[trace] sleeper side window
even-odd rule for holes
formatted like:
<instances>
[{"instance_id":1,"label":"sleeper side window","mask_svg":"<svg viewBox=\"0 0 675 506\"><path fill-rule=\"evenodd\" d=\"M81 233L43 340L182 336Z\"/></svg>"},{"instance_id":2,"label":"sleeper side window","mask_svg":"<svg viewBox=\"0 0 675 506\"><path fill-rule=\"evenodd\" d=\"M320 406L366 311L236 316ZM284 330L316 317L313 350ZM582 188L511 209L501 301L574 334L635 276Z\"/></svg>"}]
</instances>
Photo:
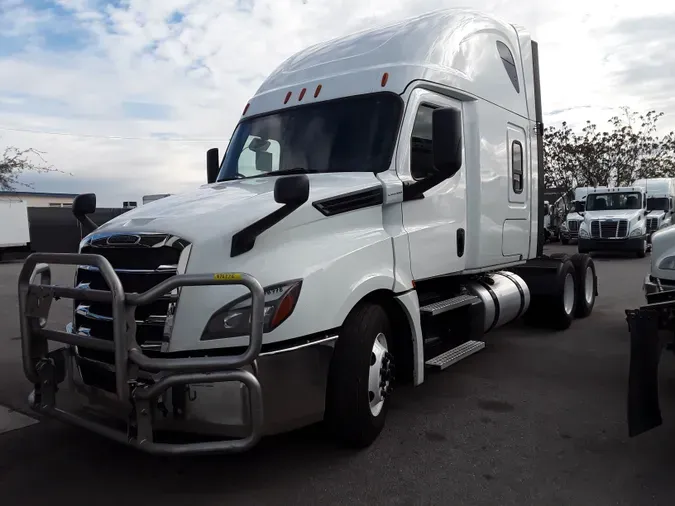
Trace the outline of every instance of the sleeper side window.
<instances>
[{"instance_id":1,"label":"sleeper side window","mask_svg":"<svg viewBox=\"0 0 675 506\"><path fill-rule=\"evenodd\" d=\"M507 74L511 81L513 86L517 93L520 91L519 86L517 69L516 65L515 60L512 53L508 47L501 40L496 43L498 52Z\"/></svg>"}]
</instances>

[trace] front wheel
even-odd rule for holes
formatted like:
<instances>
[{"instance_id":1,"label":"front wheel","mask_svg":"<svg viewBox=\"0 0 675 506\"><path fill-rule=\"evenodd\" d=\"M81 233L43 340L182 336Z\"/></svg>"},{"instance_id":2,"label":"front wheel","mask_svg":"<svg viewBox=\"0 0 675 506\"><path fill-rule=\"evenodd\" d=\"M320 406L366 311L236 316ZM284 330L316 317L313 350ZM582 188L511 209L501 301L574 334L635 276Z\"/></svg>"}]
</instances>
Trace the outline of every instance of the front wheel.
<instances>
[{"instance_id":1,"label":"front wheel","mask_svg":"<svg viewBox=\"0 0 675 506\"><path fill-rule=\"evenodd\" d=\"M638 258L643 258L646 256L647 248L647 243L646 239L643 239L641 245L640 249L636 252Z\"/></svg>"},{"instance_id":2,"label":"front wheel","mask_svg":"<svg viewBox=\"0 0 675 506\"><path fill-rule=\"evenodd\" d=\"M384 426L394 379L394 356L390 353L392 334L391 325L386 312L379 304L366 303L352 311L345 321L336 344L329 372L326 399L326 411L325 420L329 429L337 439L349 446L357 448L367 447L376 440Z\"/></svg>"}]
</instances>

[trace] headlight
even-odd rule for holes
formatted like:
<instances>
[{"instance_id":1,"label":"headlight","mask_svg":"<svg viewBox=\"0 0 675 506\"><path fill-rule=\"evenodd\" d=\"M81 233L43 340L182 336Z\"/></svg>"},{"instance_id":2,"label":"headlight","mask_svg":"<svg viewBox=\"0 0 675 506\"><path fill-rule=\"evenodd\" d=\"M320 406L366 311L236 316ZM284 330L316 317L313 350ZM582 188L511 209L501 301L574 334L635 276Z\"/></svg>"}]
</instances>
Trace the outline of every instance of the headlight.
<instances>
[{"instance_id":1,"label":"headlight","mask_svg":"<svg viewBox=\"0 0 675 506\"><path fill-rule=\"evenodd\" d=\"M643 232L641 228L636 228L630 232L630 237L634 237L643 235Z\"/></svg>"},{"instance_id":2,"label":"headlight","mask_svg":"<svg viewBox=\"0 0 675 506\"><path fill-rule=\"evenodd\" d=\"M589 238L589 234L587 230L583 228L580 228L579 231L579 237L584 238Z\"/></svg>"},{"instance_id":3,"label":"headlight","mask_svg":"<svg viewBox=\"0 0 675 506\"><path fill-rule=\"evenodd\" d=\"M251 295L248 294L231 302L219 310L212 316L202 334L201 340L212 340L250 335L251 317ZM296 306L302 286L302 280L294 280L269 286L264 289L265 296L264 319L263 333L269 333L283 323L292 313Z\"/></svg>"},{"instance_id":4,"label":"headlight","mask_svg":"<svg viewBox=\"0 0 675 506\"><path fill-rule=\"evenodd\" d=\"M675 256L671 256L665 258L660 261L658 265L659 269L670 270L675 270Z\"/></svg>"}]
</instances>

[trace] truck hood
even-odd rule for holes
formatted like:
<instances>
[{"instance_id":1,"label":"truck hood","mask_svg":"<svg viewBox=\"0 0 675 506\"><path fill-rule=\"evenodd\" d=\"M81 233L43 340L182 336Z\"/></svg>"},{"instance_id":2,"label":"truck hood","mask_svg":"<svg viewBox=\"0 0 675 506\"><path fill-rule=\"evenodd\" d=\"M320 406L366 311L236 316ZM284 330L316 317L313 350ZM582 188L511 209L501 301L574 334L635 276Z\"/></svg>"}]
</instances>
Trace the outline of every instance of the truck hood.
<instances>
[{"instance_id":1,"label":"truck hood","mask_svg":"<svg viewBox=\"0 0 675 506\"><path fill-rule=\"evenodd\" d=\"M573 213L569 213L566 218L567 221L581 220L583 219L578 213L574 212Z\"/></svg>"},{"instance_id":2,"label":"truck hood","mask_svg":"<svg viewBox=\"0 0 675 506\"><path fill-rule=\"evenodd\" d=\"M675 270L658 268L667 257L675 256L675 227L667 227L657 231L652 235L651 270L651 274L655 277L661 279L675 280Z\"/></svg>"},{"instance_id":3,"label":"truck hood","mask_svg":"<svg viewBox=\"0 0 675 506\"><path fill-rule=\"evenodd\" d=\"M614 219L625 219L629 220L639 216L642 210L634 209L629 209L625 210L610 210L588 211L585 212L585 218L589 220Z\"/></svg>"},{"instance_id":4,"label":"truck hood","mask_svg":"<svg viewBox=\"0 0 675 506\"><path fill-rule=\"evenodd\" d=\"M665 215L665 211L661 210L654 210L649 212L648 217L653 218L660 218L664 216Z\"/></svg>"},{"instance_id":5,"label":"truck hood","mask_svg":"<svg viewBox=\"0 0 675 506\"><path fill-rule=\"evenodd\" d=\"M97 229L96 233L104 231L172 233L192 242L217 235L227 236L244 228L281 207L274 199L274 185L279 176L235 180L205 185L191 192L169 196L134 209L114 218ZM381 184L373 173L342 173L338 174L312 174L308 176L310 180L310 196L308 202L277 225L287 227L295 226L325 218L322 214L311 206L312 201L373 187Z\"/></svg>"}]
</instances>

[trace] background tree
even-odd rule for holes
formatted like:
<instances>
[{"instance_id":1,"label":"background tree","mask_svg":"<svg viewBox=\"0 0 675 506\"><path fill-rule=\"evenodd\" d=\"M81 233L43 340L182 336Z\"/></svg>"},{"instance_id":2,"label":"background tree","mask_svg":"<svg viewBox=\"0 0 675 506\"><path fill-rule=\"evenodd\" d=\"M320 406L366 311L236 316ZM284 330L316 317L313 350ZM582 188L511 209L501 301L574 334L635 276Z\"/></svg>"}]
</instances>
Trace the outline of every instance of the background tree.
<instances>
[{"instance_id":1,"label":"background tree","mask_svg":"<svg viewBox=\"0 0 675 506\"><path fill-rule=\"evenodd\" d=\"M619 186L632 184L638 178L675 177L675 134L671 132L663 136L657 135L657 124L663 114L652 110L644 114L639 114L624 106L622 116L614 116L609 121L609 130L599 131L597 125L588 121L579 134L574 132L565 121L560 128L550 127L544 131L545 182L548 187L560 187L566 191L578 186Z\"/></svg>"},{"instance_id":2,"label":"background tree","mask_svg":"<svg viewBox=\"0 0 675 506\"><path fill-rule=\"evenodd\" d=\"M588 120L580 131L575 133L565 121L558 127L546 128L544 134L544 161L545 185L549 188L559 188L565 192L554 213L558 216L563 216L570 211L571 195L569 191L578 186L624 186L632 184L636 179L662 177L675 177L675 136L674 132L661 136L657 135L657 124L663 114L652 110L644 114L635 113L626 107L622 107L622 114L611 118L607 129L601 132L596 125Z\"/></svg>"},{"instance_id":3,"label":"background tree","mask_svg":"<svg viewBox=\"0 0 675 506\"><path fill-rule=\"evenodd\" d=\"M0 158L0 191L10 191L15 190L17 186L22 186L32 188L32 184L20 181L21 175L27 172L41 173L50 172L62 172L47 164L43 156L44 153L32 148L22 150L15 147L6 147ZM38 160L33 162L31 159Z\"/></svg>"}]
</instances>

